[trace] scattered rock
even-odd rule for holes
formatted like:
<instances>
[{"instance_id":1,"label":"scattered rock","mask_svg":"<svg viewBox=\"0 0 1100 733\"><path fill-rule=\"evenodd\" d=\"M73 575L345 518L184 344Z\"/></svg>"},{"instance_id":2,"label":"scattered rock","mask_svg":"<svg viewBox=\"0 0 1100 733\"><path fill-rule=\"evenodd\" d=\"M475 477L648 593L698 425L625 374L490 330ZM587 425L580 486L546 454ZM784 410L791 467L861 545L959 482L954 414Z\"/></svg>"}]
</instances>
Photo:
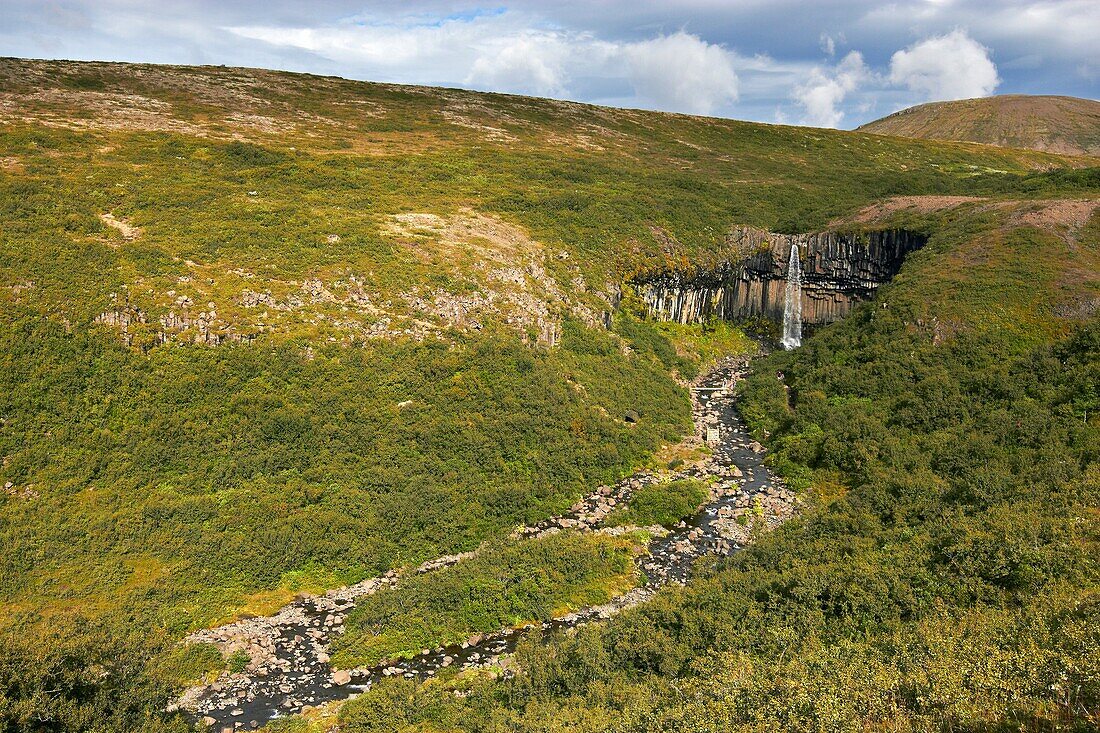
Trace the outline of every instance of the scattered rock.
<instances>
[{"instance_id":1,"label":"scattered rock","mask_svg":"<svg viewBox=\"0 0 1100 733\"><path fill-rule=\"evenodd\" d=\"M216 683L188 690L178 701L180 707L219 725L244 715L244 704L261 724L260 710L304 712L314 705L351 696L347 688L355 678L355 689L367 688L380 677L429 678L445 667L477 668L505 663L518 635L508 629L473 635L459 645L466 651L445 654L443 648L423 649L417 657L381 669L329 670L328 644L359 598L399 583L402 575L395 571L317 596L302 594L273 616L247 619L229 625L192 634L187 641L213 643L226 653L245 648L253 663L247 672L236 675L223 674ZM671 531L661 527L645 528L650 534L649 554L637 559L647 578L646 584L597 607L587 608L550 621L530 625L543 628L566 628L609 616L649 598L663 585L686 583L693 560L701 554L728 554L748 542L754 529L775 527L793 512L795 495L777 482L763 465L762 446L751 440L732 409L732 396L721 391L698 401L694 413L697 427L710 423L722 427L722 440L704 462L672 472L640 472L611 486L601 486L573 506L569 513L517 531L517 537L542 537L567 529L615 534L636 529L627 527L603 528L599 524L612 507L627 503L637 489L677 478L713 479L710 502L696 515ZM474 557L475 551L429 560L413 570L422 574ZM742 482L722 478L744 473ZM728 363L721 368L737 376ZM720 370L711 379L726 378Z\"/></svg>"},{"instance_id":2,"label":"scattered rock","mask_svg":"<svg viewBox=\"0 0 1100 733\"><path fill-rule=\"evenodd\" d=\"M138 227L132 225L124 219L116 218L112 213L102 213L99 217L103 223L119 231L124 239L128 241L134 240L140 237L142 232Z\"/></svg>"}]
</instances>

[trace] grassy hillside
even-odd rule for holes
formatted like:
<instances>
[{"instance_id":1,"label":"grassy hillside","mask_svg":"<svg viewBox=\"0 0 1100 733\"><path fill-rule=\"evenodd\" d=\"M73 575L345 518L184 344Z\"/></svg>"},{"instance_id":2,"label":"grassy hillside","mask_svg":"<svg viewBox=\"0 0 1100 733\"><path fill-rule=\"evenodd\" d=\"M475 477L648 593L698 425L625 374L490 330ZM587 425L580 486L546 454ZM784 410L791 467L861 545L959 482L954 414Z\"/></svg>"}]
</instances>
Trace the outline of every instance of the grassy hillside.
<instances>
[{"instance_id":1,"label":"grassy hillside","mask_svg":"<svg viewBox=\"0 0 1100 733\"><path fill-rule=\"evenodd\" d=\"M946 294L960 275L954 247L997 228L1003 200L1096 197L1096 170L1051 154L595 107L528 98L377 84L255 70L19 61L0 60L0 545L0 720L14 730L154 730L185 725L159 713L172 688L210 662L165 654L185 632L246 613L268 612L300 590L318 590L472 546L567 507L581 494L646 462L690 424L687 397L675 381L726 347L747 345L737 332L660 329L616 310L623 278L643 266L700 256L719 247L733 223L793 231L818 227L888 196L927 194L985 197L987 209L953 228L921 289ZM1020 272L1036 270L1041 286L1068 282L1060 308L1085 308L1074 281L1047 273L1057 238L1025 227L1005 273L980 248L966 255L1006 280L993 291L972 291L976 305L1000 303ZM1020 342L1035 349L1067 329L1042 320ZM957 320L966 319L970 301L950 299ZM642 414L637 426L621 420L628 409Z\"/></svg>"},{"instance_id":2,"label":"grassy hillside","mask_svg":"<svg viewBox=\"0 0 1100 733\"><path fill-rule=\"evenodd\" d=\"M972 204L938 210L934 201L891 218L934 232L929 244L908 261L898 279L846 321L823 330L796 352L775 353L757 366L742 395L745 415L773 450L770 459L811 502L802 516L701 576L682 591L666 591L652 603L567 637L534 642L521 652L514 679L448 678L415 687L390 681L342 707L340 729L357 733L402 729L485 731L1028 730L1094 730L1100 722L1100 339L1094 308L1100 297L1100 206L1094 197L1074 236L1055 236L1017 219L1035 206L1007 205L993 211ZM1084 309L1066 309L1067 302L1092 304Z\"/></svg>"},{"instance_id":3,"label":"grassy hillside","mask_svg":"<svg viewBox=\"0 0 1100 733\"><path fill-rule=\"evenodd\" d=\"M860 131L877 134L926 139L967 141L1007 147L1033 149L1072 155L1100 156L1100 101L1061 96L1023 95L1002 95L982 98L924 104L903 110L861 126Z\"/></svg>"}]
</instances>

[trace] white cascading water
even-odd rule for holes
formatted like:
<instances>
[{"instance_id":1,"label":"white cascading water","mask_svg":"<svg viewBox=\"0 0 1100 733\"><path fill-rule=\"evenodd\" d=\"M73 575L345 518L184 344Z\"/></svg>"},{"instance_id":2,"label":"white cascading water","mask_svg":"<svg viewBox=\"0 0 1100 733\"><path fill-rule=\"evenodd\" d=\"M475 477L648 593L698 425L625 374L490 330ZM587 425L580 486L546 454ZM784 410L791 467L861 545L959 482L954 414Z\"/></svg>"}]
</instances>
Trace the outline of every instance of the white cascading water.
<instances>
[{"instance_id":1,"label":"white cascading water","mask_svg":"<svg viewBox=\"0 0 1100 733\"><path fill-rule=\"evenodd\" d=\"M785 295L785 303L783 323L783 335L781 343L785 349L790 350L801 345L801 269L799 252L797 245L792 245L789 262L788 273Z\"/></svg>"}]
</instances>

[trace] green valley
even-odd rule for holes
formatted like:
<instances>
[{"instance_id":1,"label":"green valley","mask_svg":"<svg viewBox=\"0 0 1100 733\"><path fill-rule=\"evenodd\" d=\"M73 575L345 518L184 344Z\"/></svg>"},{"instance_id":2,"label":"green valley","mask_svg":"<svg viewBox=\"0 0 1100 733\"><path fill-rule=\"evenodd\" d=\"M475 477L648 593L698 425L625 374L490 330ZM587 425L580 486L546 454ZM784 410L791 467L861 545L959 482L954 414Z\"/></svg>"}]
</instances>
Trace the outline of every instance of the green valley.
<instances>
[{"instance_id":1,"label":"green valley","mask_svg":"<svg viewBox=\"0 0 1100 733\"><path fill-rule=\"evenodd\" d=\"M269 723L269 730L350 731L1088 730L1100 723L1100 160L1007 148L593 106L570 102L249 69L0 59L0 731L179 731L216 728L175 705L187 686L255 672L260 652L245 643L180 645L186 636L228 623L257 624L304 598L325 598L333 669L370 666L605 603L640 585L648 538L635 526L676 528L707 501L715 478L696 468L724 449L704 428L733 429L698 397L722 367L746 430L736 440L799 498L795 517L767 525L760 504L734 507L732 491L755 476L720 476L748 542L693 564L690 575L590 623L523 636L506 663L381 679L350 701L327 699ZM737 226L781 233L907 231L925 243L842 321L809 328L798 350L777 349L777 325L764 318L677 324L654 316L635 291L638 274L729 265ZM342 607L338 589L375 578L386 581ZM460 553L464 559L425 569L421 564ZM729 358L752 360L734 379ZM540 535L519 530L559 521Z\"/></svg>"}]
</instances>

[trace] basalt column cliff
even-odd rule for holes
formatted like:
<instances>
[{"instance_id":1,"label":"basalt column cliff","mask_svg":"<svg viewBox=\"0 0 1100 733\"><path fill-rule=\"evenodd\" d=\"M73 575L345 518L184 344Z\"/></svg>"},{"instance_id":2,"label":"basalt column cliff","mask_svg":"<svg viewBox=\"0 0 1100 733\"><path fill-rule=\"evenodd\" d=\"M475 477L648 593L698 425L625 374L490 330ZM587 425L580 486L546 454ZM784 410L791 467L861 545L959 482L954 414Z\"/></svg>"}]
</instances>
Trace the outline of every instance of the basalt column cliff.
<instances>
[{"instance_id":1,"label":"basalt column cliff","mask_svg":"<svg viewBox=\"0 0 1100 733\"><path fill-rule=\"evenodd\" d=\"M870 299L879 286L889 281L899 270L907 254L923 246L926 240L922 235L900 230L892 230L850 234L834 232L788 235L776 234L749 228L738 228L729 237L733 252L730 256L709 266L643 273L633 280L649 309L659 318L684 323L697 323L713 318L733 320L757 316L782 321L791 248L798 247L801 261L801 317L803 323L820 325L844 318L855 304Z\"/></svg>"}]
</instances>

